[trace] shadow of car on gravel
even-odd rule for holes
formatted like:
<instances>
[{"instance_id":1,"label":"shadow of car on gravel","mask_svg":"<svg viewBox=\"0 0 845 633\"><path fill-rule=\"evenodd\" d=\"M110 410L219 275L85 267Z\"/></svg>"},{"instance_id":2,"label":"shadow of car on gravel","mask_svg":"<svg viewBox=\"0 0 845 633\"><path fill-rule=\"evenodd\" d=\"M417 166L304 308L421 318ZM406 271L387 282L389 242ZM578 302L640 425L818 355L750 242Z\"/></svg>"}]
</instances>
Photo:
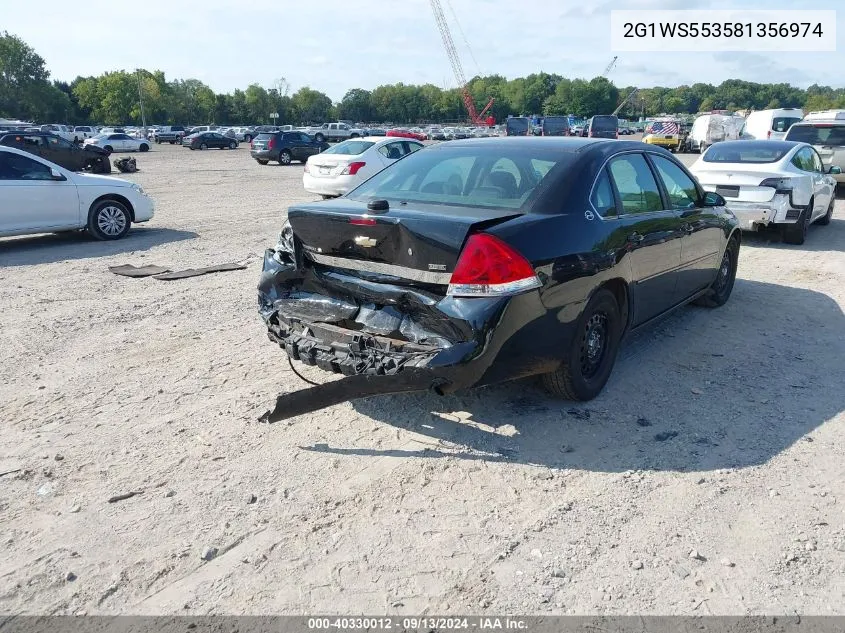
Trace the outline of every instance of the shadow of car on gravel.
<instances>
[{"instance_id":1,"label":"shadow of car on gravel","mask_svg":"<svg viewBox=\"0 0 845 633\"><path fill-rule=\"evenodd\" d=\"M742 238L745 245L790 250L817 251L845 251L845 220L837 217L836 212L841 210L837 209L828 226L813 225L809 227L805 243L801 245L795 245L784 243L780 229L774 228L768 228L760 231L744 233Z\"/></svg>"},{"instance_id":2,"label":"shadow of car on gravel","mask_svg":"<svg viewBox=\"0 0 845 633\"><path fill-rule=\"evenodd\" d=\"M622 348L610 381L597 399L586 403L556 400L546 395L535 381L520 381L444 397L426 393L374 397L351 402L354 410L375 420L431 438L420 442L419 450L334 447L322 443L301 449L345 455L444 458L513 462L559 468L607 472L634 470L700 471L761 465L800 440L812 441L808 434L845 409L845 371L842 360L845 356L845 316L836 301L823 293L779 285L737 279L732 300L717 311L688 306L628 339Z\"/></svg>"},{"instance_id":3,"label":"shadow of car on gravel","mask_svg":"<svg viewBox=\"0 0 845 633\"><path fill-rule=\"evenodd\" d=\"M114 255L126 252L144 251L163 244L197 238L198 234L193 232L166 228L143 228L133 227L124 238L112 241L98 241L84 231L77 231L29 236L13 237L0 239L0 268L51 263L68 260L95 258Z\"/></svg>"}]
</instances>

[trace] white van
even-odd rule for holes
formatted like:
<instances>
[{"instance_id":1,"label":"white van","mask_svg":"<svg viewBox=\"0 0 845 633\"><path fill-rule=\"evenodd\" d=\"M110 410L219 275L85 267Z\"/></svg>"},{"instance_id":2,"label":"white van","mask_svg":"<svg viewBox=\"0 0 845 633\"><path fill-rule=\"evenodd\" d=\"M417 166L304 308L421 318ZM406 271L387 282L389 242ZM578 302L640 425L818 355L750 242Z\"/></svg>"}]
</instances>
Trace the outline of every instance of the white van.
<instances>
[{"instance_id":1,"label":"white van","mask_svg":"<svg viewBox=\"0 0 845 633\"><path fill-rule=\"evenodd\" d=\"M711 145L717 142L728 140L736 140L740 138L740 132L745 122L744 117L718 114L705 114L697 117L690 130L687 140L686 150L702 153Z\"/></svg>"},{"instance_id":2,"label":"white van","mask_svg":"<svg viewBox=\"0 0 845 633\"><path fill-rule=\"evenodd\" d=\"M813 111L814 112L807 113L803 120L808 121L820 120L823 121L840 121L845 120L845 109L837 109L835 110Z\"/></svg>"},{"instance_id":3,"label":"white van","mask_svg":"<svg viewBox=\"0 0 845 633\"><path fill-rule=\"evenodd\" d=\"M746 119L746 123L743 132L755 139L762 140L768 139L775 140L782 140L791 125L801 120L805 116L800 108L783 108L779 109L762 110L750 113Z\"/></svg>"}]
</instances>

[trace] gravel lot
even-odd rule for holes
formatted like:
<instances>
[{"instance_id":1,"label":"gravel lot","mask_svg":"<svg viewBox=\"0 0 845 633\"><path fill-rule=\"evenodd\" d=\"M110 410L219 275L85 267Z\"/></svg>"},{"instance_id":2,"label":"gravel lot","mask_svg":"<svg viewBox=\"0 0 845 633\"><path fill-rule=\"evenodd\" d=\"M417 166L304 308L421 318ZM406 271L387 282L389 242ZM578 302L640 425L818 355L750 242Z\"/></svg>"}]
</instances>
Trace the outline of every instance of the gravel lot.
<instances>
[{"instance_id":1,"label":"gravel lot","mask_svg":"<svg viewBox=\"0 0 845 633\"><path fill-rule=\"evenodd\" d=\"M275 240L289 203L312 198L301 190L302 167L257 166L247 150L192 152L165 144L137 157L141 172L132 175L157 201L156 218L117 243L97 243L82 235L51 235L0 240L0 416L0 474L0 493L0 611L8 613L260 614L323 613L537 613L678 614L845 613L845 476L845 205L840 199L830 226L812 228L805 246L786 246L767 236L746 237L733 298L721 309L686 308L626 342L608 387L597 400L582 404L552 400L532 380L443 398L430 395L379 397L347 404L271 426L255 422L279 392L303 387L281 352L268 341L256 310L255 292L263 249ZM157 264L176 270L234 261L248 263L248 269L171 282L114 276L107 266ZM303 368L306 377L323 378L319 369ZM109 498L131 492L139 494L110 504Z\"/></svg>"}]
</instances>

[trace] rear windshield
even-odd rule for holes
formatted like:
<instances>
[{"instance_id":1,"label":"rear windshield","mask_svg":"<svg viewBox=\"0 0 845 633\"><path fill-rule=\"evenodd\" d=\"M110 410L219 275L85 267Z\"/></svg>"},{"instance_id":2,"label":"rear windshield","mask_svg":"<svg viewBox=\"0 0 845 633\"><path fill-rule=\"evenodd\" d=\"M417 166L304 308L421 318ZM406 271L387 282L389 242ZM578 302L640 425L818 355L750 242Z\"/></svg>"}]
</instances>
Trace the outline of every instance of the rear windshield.
<instances>
[{"instance_id":1,"label":"rear windshield","mask_svg":"<svg viewBox=\"0 0 845 633\"><path fill-rule=\"evenodd\" d=\"M509 118L506 123L508 130L520 132L527 131L529 126L529 122L527 118Z\"/></svg>"},{"instance_id":2,"label":"rear windshield","mask_svg":"<svg viewBox=\"0 0 845 633\"><path fill-rule=\"evenodd\" d=\"M711 163L745 163L754 164L779 162L792 148L788 145L776 145L772 142L756 143L749 141L740 141L736 143L717 143L710 147L702 157L703 161Z\"/></svg>"},{"instance_id":3,"label":"rear windshield","mask_svg":"<svg viewBox=\"0 0 845 633\"><path fill-rule=\"evenodd\" d=\"M802 120L800 117L774 117L772 120L772 131L779 132L785 132L794 124Z\"/></svg>"},{"instance_id":4,"label":"rear windshield","mask_svg":"<svg viewBox=\"0 0 845 633\"><path fill-rule=\"evenodd\" d=\"M325 154L334 154L351 155L356 156L364 152L374 146L374 142L358 140L348 140L331 147L323 152Z\"/></svg>"},{"instance_id":5,"label":"rear windshield","mask_svg":"<svg viewBox=\"0 0 845 633\"><path fill-rule=\"evenodd\" d=\"M546 117L543 122L542 128L546 131L551 133L567 131L570 127L568 117Z\"/></svg>"},{"instance_id":6,"label":"rear windshield","mask_svg":"<svg viewBox=\"0 0 845 633\"><path fill-rule=\"evenodd\" d=\"M845 124L825 124L803 125L804 124L791 127L786 136L786 140L803 142L815 145L840 146L839 147L845 146Z\"/></svg>"},{"instance_id":7,"label":"rear windshield","mask_svg":"<svg viewBox=\"0 0 845 633\"><path fill-rule=\"evenodd\" d=\"M259 133L256 137L255 140L264 141L269 140L269 139L274 137L276 135L272 133L267 133L261 132L263 133Z\"/></svg>"},{"instance_id":8,"label":"rear windshield","mask_svg":"<svg viewBox=\"0 0 845 633\"><path fill-rule=\"evenodd\" d=\"M450 148L445 144L412 153L366 181L347 195L351 200L364 201L385 199L394 204L410 202L456 206L517 209L523 207L530 196L556 165L572 160L571 155L545 148L462 146Z\"/></svg>"},{"instance_id":9,"label":"rear windshield","mask_svg":"<svg viewBox=\"0 0 845 633\"><path fill-rule=\"evenodd\" d=\"M616 131L618 126L618 119L614 116L607 115L605 116L596 116L592 118L591 129L594 131Z\"/></svg>"}]
</instances>

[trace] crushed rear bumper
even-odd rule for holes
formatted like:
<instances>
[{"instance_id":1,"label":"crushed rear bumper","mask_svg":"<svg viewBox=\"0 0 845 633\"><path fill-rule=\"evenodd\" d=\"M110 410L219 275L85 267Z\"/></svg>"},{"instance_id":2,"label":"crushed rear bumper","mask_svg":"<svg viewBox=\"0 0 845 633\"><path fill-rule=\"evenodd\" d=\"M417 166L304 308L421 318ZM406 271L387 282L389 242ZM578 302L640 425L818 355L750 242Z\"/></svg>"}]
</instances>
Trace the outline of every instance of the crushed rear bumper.
<instances>
[{"instance_id":1,"label":"crushed rear bumper","mask_svg":"<svg viewBox=\"0 0 845 633\"><path fill-rule=\"evenodd\" d=\"M462 299L432 295L421 288L357 277L350 271L294 262L288 253L272 250L266 251L258 295L259 312L266 324L269 338L285 350L290 360L318 367L344 378L279 396L273 409L262 416L262 421L273 422L357 398L381 394L431 390L439 394L555 370L561 358L552 352L560 348L548 335L547 313L536 290L505 298L480 298Z\"/></svg>"}]
</instances>

